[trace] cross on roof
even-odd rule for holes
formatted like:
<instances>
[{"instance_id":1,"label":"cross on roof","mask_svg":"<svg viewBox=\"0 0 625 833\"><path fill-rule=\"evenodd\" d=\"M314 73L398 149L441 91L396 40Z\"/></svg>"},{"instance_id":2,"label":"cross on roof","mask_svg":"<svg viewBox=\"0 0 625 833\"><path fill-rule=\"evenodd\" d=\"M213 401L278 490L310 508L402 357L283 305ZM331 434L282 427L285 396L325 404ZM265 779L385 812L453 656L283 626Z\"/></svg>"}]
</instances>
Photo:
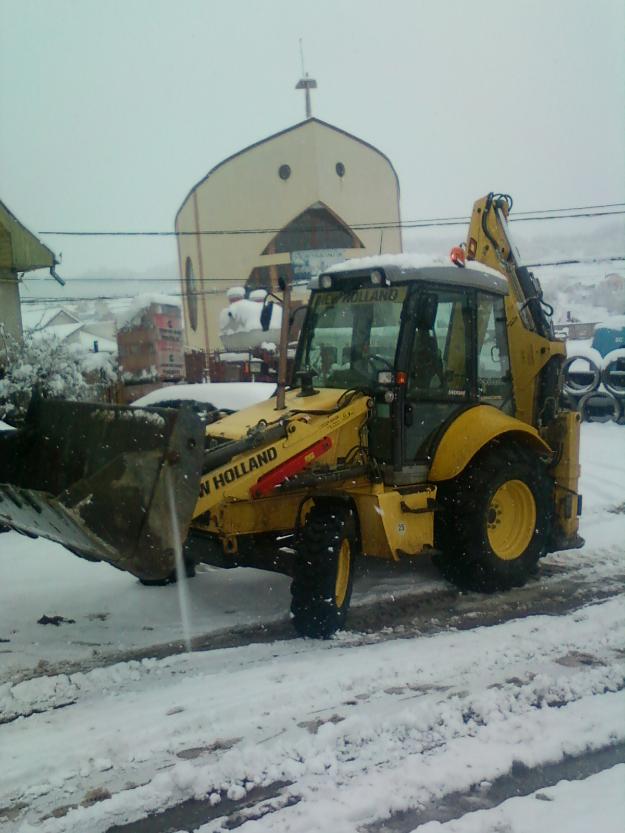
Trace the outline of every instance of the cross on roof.
<instances>
[{"instance_id":1,"label":"cross on roof","mask_svg":"<svg viewBox=\"0 0 625 833\"><path fill-rule=\"evenodd\" d=\"M309 77L307 73L298 82L295 89L301 89L305 90L306 118L311 118L312 114L310 92L311 89L317 88L317 81Z\"/></svg>"}]
</instances>

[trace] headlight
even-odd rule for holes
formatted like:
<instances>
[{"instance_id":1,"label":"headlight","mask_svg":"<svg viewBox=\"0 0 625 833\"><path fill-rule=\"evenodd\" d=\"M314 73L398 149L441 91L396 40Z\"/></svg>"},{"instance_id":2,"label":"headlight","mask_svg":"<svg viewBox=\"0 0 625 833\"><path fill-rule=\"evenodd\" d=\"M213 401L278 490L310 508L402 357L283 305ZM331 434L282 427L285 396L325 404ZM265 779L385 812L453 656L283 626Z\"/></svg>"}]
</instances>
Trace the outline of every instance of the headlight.
<instances>
[{"instance_id":1,"label":"headlight","mask_svg":"<svg viewBox=\"0 0 625 833\"><path fill-rule=\"evenodd\" d=\"M333 284L333 280L332 276L327 274L321 275L319 280L321 288L326 289L330 289Z\"/></svg>"},{"instance_id":2,"label":"headlight","mask_svg":"<svg viewBox=\"0 0 625 833\"><path fill-rule=\"evenodd\" d=\"M371 272L370 278L373 285L382 285L384 280L383 275L379 270L375 270Z\"/></svg>"}]
</instances>

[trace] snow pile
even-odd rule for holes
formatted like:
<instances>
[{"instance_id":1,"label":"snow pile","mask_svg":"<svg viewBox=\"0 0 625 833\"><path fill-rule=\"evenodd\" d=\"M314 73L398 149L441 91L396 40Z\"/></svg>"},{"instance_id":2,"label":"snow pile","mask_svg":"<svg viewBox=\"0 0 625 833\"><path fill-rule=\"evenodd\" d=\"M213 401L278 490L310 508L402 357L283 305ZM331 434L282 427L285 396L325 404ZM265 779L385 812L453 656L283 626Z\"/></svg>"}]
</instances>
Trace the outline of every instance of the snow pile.
<instances>
[{"instance_id":1,"label":"snow pile","mask_svg":"<svg viewBox=\"0 0 625 833\"><path fill-rule=\"evenodd\" d=\"M155 406L162 402L181 400L186 400L204 403L211 405L218 410L230 410L237 411L266 400L274 394L276 387L274 383L255 382L209 383L174 385L163 387L149 393L134 402L132 406Z\"/></svg>"},{"instance_id":2,"label":"snow pile","mask_svg":"<svg viewBox=\"0 0 625 833\"><path fill-rule=\"evenodd\" d=\"M258 302L245 299L232 302L226 309L221 311L219 317L220 335L228 335L240 332L249 332L262 330L261 315L264 305ZM282 307L274 302L270 309L269 323L268 330L280 330L282 315Z\"/></svg>"},{"instance_id":3,"label":"snow pile","mask_svg":"<svg viewBox=\"0 0 625 833\"><path fill-rule=\"evenodd\" d=\"M262 329L260 317L263 305L244 298L233 302L226 308L221 311L219 317L219 322L220 336L227 335L239 332L248 332Z\"/></svg>"},{"instance_id":4,"label":"snow pile","mask_svg":"<svg viewBox=\"0 0 625 833\"><path fill-rule=\"evenodd\" d=\"M279 340L282 318L282 309L279 304L271 302L265 305L259 301L255 301L244 298L233 302L220 312L219 319L220 337L226 349L231 351L244 350L251 350L257 347L264 341L275 341ZM255 290L260 294L263 290Z\"/></svg>"}]
</instances>

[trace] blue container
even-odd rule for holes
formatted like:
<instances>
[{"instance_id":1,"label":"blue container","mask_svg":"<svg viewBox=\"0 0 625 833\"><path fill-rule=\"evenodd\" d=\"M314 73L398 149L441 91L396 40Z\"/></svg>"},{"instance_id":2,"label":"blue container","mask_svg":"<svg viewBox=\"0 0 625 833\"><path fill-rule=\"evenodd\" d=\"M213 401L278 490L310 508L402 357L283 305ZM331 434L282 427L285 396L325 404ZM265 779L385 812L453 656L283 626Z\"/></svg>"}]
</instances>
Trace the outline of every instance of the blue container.
<instances>
[{"instance_id":1,"label":"blue container","mask_svg":"<svg viewBox=\"0 0 625 833\"><path fill-rule=\"evenodd\" d=\"M596 329L592 342L592 346L604 357L613 350L625 347L625 322L620 326L621 319L622 321L624 316L619 316L618 326L615 321L615 326L609 326L609 324L601 325Z\"/></svg>"}]
</instances>

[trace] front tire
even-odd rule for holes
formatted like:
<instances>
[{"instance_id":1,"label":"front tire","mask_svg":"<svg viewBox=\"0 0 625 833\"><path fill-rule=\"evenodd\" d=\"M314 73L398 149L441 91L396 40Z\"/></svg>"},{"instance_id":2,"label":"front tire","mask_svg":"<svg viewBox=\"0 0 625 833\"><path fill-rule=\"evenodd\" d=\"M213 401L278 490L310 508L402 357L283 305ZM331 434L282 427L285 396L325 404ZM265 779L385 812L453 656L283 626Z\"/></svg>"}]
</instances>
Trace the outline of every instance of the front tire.
<instances>
[{"instance_id":1,"label":"front tire","mask_svg":"<svg viewBox=\"0 0 625 833\"><path fill-rule=\"evenodd\" d=\"M437 520L437 542L443 553L434 560L445 577L461 589L491 592L522 586L536 570L538 560L546 554L553 513L552 483L543 464L536 454L527 449L510 445L495 445L480 455L459 478L439 485L439 494L442 510Z\"/></svg>"},{"instance_id":2,"label":"front tire","mask_svg":"<svg viewBox=\"0 0 625 833\"><path fill-rule=\"evenodd\" d=\"M331 506L325 503L313 505L304 524L294 566L294 576L291 587L292 599L291 608L294 628L300 636L327 639L345 624L353 587L354 567L359 545L356 516L353 510L346 506Z\"/></svg>"}]
</instances>

